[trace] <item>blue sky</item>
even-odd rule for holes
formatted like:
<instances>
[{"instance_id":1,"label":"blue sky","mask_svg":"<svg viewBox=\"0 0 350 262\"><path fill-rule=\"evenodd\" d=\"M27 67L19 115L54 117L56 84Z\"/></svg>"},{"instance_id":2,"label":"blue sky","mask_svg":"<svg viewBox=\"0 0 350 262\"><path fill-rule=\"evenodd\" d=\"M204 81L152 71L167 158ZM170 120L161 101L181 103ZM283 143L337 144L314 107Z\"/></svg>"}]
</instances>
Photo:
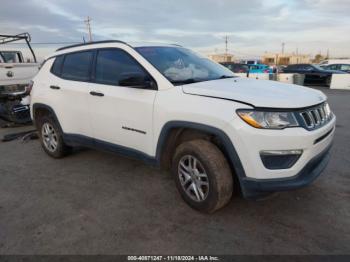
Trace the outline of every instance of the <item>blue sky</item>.
<instances>
[{"instance_id":1,"label":"blue sky","mask_svg":"<svg viewBox=\"0 0 350 262\"><path fill-rule=\"evenodd\" d=\"M30 32L34 42L78 42L87 37L84 21L88 15L92 18L92 27L94 40L111 39L118 39L126 41L167 42L181 44L205 53L224 52L224 36L229 35L229 51L238 56L256 56L267 52L277 52L281 50L281 43L285 42L286 52L295 52L298 47L299 53L310 53L314 55L320 51L325 54L328 48L332 56L350 56L350 0L251 0L247 1L221 0L112 0L58 0L54 1L44 0L24 0L10 1L2 0L0 12L0 33L7 33L14 34L26 31ZM57 47L50 45L34 45L40 56L44 56Z\"/></svg>"}]
</instances>

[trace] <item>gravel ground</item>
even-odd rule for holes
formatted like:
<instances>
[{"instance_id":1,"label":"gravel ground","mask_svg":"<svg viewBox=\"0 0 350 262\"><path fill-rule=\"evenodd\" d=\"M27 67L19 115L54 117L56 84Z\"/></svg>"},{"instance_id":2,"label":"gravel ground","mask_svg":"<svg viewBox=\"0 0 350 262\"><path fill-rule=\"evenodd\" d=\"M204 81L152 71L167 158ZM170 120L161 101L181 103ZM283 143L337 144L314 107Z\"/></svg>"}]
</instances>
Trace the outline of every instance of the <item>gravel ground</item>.
<instances>
[{"instance_id":1,"label":"gravel ground","mask_svg":"<svg viewBox=\"0 0 350 262\"><path fill-rule=\"evenodd\" d=\"M26 143L15 141L0 144L0 254L200 254L350 254L350 102L350 91L324 90L329 98L331 106L338 118L337 128L331 161L322 176L309 187L295 191L280 193L264 201L247 200L237 197L225 208L211 215L204 215L189 208L181 199L169 174L138 162L112 154L90 150L81 150L61 160L55 160L45 155L37 139ZM9 129L0 129L0 137L5 133L14 131Z\"/></svg>"}]
</instances>

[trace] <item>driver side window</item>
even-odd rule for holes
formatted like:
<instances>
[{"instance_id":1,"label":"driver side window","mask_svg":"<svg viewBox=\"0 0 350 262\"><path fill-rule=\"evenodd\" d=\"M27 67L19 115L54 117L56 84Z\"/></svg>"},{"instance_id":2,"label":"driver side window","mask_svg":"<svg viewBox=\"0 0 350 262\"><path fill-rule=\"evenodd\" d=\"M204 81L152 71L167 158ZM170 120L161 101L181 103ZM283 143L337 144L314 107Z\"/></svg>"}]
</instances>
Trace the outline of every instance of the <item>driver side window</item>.
<instances>
[{"instance_id":1,"label":"driver side window","mask_svg":"<svg viewBox=\"0 0 350 262\"><path fill-rule=\"evenodd\" d=\"M119 49L102 49L97 52L96 64L95 69L95 80L97 83L120 86L131 86L136 87L143 82L150 81L151 78L147 72L140 65L133 57L124 51Z\"/></svg>"}]
</instances>

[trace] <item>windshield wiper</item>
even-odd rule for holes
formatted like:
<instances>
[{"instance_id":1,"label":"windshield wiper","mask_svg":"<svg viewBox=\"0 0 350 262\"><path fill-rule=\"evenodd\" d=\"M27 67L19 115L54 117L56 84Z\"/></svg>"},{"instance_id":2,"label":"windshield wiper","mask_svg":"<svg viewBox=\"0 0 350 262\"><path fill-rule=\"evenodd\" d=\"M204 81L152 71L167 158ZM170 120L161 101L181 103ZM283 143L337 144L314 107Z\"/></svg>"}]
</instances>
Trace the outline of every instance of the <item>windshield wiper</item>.
<instances>
[{"instance_id":1,"label":"windshield wiper","mask_svg":"<svg viewBox=\"0 0 350 262\"><path fill-rule=\"evenodd\" d=\"M172 81L170 82L176 85L185 84L189 84L199 82L199 80L195 80L194 78L188 78L190 79L180 80Z\"/></svg>"},{"instance_id":2,"label":"windshield wiper","mask_svg":"<svg viewBox=\"0 0 350 262\"><path fill-rule=\"evenodd\" d=\"M223 75L218 78L219 79L224 79L229 78L233 78L236 76Z\"/></svg>"}]
</instances>

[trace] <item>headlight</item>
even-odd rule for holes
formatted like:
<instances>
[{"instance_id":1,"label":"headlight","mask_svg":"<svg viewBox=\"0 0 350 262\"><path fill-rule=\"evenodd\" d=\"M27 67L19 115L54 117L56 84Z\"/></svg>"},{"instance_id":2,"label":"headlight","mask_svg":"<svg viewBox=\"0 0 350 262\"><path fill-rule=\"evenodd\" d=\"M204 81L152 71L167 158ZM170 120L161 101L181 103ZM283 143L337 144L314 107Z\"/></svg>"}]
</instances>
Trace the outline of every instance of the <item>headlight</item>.
<instances>
[{"instance_id":1,"label":"headlight","mask_svg":"<svg viewBox=\"0 0 350 262\"><path fill-rule=\"evenodd\" d=\"M293 113L291 112L273 112L263 111L249 110L243 109L241 110L237 110L237 113L243 121L244 121L248 124L256 128L271 129L282 129L288 127L295 127L299 125Z\"/></svg>"}]
</instances>

